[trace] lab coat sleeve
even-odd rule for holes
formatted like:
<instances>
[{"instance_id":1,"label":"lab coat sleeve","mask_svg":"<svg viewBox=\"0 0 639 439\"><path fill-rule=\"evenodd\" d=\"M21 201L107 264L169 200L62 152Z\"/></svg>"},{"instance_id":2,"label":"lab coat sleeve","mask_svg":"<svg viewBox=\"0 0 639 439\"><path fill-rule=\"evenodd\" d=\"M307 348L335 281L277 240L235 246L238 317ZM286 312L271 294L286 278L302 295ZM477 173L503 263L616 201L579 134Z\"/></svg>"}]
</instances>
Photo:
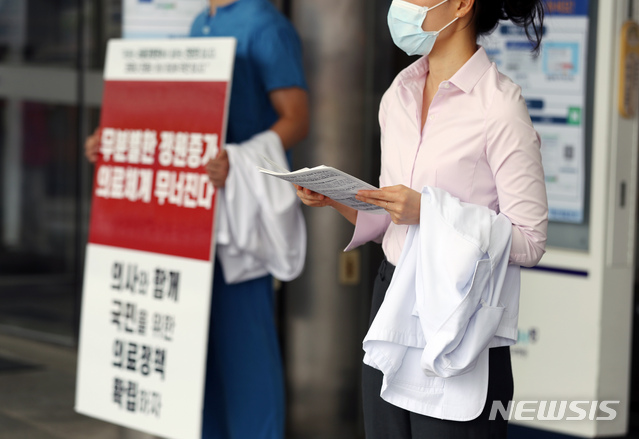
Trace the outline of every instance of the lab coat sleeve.
<instances>
[{"instance_id":1,"label":"lab coat sleeve","mask_svg":"<svg viewBox=\"0 0 639 439\"><path fill-rule=\"evenodd\" d=\"M473 370L482 352L490 346L501 324L504 308L500 301L503 281L508 265L511 241L511 222L503 215L496 215L484 207L460 203L447 194L432 192L442 210L429 203L428 198L422 197L422 205L416 278L417 303L417 310L427 342L421 358L421 365L426 375L444 377L461 375Z\"/></svg>"},{"instance_id":2,"label":"lab coat sleeve","mask_svg":"<svg viewBox=\"0 0 639 439\"><path fill-rule=\"evenodd\" d=\"M422 354L421 365L426 375L430 376L449 377L465 374L473 370L483 351L490 347L500 326L505 309L500 303L492 305L481 298L490 287L492 272L491 268L492 262L491 258L478 261L472 282L476 288L476 294L468 294L464 299L433 336L429 338ZM509 258L507 253L504 258Z\"/></svg>"}]
</instances>

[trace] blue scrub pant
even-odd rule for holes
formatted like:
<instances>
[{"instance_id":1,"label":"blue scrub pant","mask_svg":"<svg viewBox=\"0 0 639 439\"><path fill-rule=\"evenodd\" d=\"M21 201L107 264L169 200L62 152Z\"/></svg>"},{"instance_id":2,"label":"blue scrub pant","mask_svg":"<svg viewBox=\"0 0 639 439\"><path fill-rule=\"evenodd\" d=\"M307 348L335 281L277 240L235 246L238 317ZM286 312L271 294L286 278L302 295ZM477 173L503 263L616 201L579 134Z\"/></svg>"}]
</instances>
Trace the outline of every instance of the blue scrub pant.
<instances>
[{"instance_id":1,"label":"blue scrub pant","mask_svg":"<svg viewBox=\"0 0 639 439\"><path fill-rule=\"evenodd\" d=\"M231 285L225 283L220 265L216 261L210 323L202 434L202 439L282 439L284 435L285 401L282 364L274 317L273 289L271 276Z\"/></svg>"}]
</instances>

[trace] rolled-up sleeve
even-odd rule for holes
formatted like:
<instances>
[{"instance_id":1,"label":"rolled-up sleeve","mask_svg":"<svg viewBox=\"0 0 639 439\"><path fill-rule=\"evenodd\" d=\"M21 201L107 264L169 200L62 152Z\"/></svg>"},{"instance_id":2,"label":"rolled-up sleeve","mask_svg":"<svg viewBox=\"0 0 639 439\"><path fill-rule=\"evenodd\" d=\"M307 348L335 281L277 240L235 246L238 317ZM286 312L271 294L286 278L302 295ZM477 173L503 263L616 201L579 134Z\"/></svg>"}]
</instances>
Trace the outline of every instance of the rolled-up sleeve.
<instances>
[{"instance_id":1,"label":"rolled-up sleeve","mask_svg":"<svg viewBox=\"0 0 639 439\"><path fill-rule=\"evenodd\" d=\"M486 155L494 176L499 202L499 210L512 221L512 243L510 255L510 262L524 266L535 266L544 254L547 236L548 214L547 196L542 165L539 136L533 127L519 87L509 83L504 85L503 89L496 93L489 112L486 145Z\"/></svg>"}]
</instances>

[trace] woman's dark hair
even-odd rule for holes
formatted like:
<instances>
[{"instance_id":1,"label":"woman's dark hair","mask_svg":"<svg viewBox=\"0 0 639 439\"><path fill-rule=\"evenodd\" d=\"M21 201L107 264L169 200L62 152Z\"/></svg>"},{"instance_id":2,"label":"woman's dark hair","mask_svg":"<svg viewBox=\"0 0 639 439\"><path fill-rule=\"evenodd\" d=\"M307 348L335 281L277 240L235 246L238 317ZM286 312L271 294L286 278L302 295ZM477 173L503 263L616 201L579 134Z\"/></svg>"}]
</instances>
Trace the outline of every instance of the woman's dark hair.
<instances>
[{"instance_id":1,"label":"woman's dark hair","mask_svg":"<svg viewBox=\"0 0 639 439\"><path fill-rule=\"evenodd\" d=\"M496 28L500 20L509 20L524 29L527 37L533 45L533 51L538 52L541 44L543 31L544 9L544 4L543 0L476 0L474 10L476 31L478 37L489 34Z\"/></svg>"}]
</instances>

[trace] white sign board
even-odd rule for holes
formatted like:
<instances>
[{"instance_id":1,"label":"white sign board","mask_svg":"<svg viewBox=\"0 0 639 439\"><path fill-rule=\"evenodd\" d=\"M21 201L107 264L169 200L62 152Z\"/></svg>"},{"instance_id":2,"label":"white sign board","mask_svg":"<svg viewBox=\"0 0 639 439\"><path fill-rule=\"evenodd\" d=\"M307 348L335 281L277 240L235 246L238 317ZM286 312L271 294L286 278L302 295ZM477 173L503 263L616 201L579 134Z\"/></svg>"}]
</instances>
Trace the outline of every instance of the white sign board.
<instances>
[{"instance_id":1,"label":"white sign board","mask_svg":"<svg viewBox=\"0 0 639 439\"><path fill-rule=\"evenodd\" d=\"M76 410L81 413L113 423L164 437L179 439L200 439L211 283L211 262L194 260L100 245L89 245L87 249L77 385Z\"/></svg>"},{"instance_id":2,"label":"white sign board","mask_svg":"<svg viewBox=\"0 0 639 439\"><path fill-rule=\"evenodd\" d=\"M196 16L206 8L209 4L208 0L123 0L123 27L122 32L123 38L151 38L184 37L189 35L190 26Z\"/></svg>"}]
</instances>

